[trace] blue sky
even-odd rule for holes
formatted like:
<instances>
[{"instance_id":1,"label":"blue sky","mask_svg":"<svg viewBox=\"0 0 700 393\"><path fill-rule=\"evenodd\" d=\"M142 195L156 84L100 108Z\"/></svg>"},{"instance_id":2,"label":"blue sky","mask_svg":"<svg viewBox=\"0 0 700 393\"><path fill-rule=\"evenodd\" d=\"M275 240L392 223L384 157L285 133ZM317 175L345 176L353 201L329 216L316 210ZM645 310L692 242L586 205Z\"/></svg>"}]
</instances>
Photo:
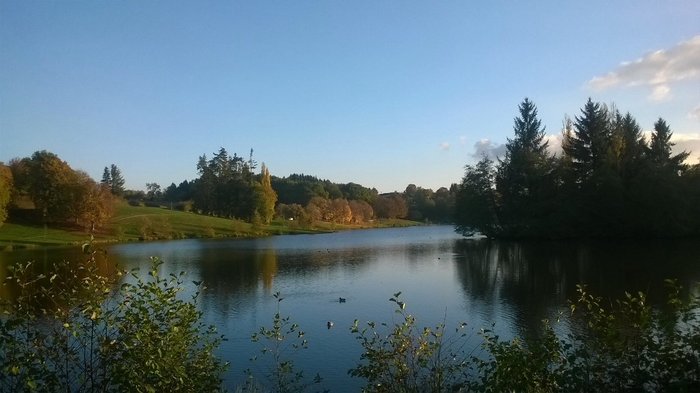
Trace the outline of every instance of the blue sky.
<instances>
[{"instance_id":1,"label":"blue sky","mask_svg":"<svg viewBox=\"0 0 700 393\"><path fill-rule=\"evenodd\" d=\"M676 135L678 147L700 152L700 1L501 1L479 2L457 1L268 1L228 2L126 1L96 2L14 1L0 0L0 162L46 149L99 180L104 166L114 163L121 168L129 188L143 189L148 181L163 185L195 178L197 157L224 148L245 157L253 147L256 160L266 163L274 176L305 173L339 182L356 182L386 192L403 189L410 183L435 189L461 180L464 164L474 163L477 152L498 149L511 134L518 103L527 96L538 105L540 116L555 142L565 115L576 116L588 97L631 112L648 131L659 116L666 118Z\"/></svg>"}]
</instances>

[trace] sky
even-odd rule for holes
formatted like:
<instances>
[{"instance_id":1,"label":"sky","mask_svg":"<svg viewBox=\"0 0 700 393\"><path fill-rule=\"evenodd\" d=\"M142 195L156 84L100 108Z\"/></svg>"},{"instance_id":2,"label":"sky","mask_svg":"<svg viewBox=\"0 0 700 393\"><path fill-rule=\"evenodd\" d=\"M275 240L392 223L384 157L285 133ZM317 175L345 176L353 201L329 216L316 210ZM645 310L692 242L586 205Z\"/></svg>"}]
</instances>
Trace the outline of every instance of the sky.
<instances>
[{"instance_id":1,"label":"sky","mask_svg":"<svg viewBox=\"0 0 700 393\"><path fill-rule=\"evenodd\" d=\"M575 117L589 97L631 113L648 132L659 117L667 119L678 148L700 153L700 1L439 1L146 1L0 1L0 161L29 156L37 150L48 150L99 181L104 167L115 163L122 171L129 189L143 189L148 181L164 186L196 178L197 157L224 149L247 158L252 147L256 161L265 163L276 177L301 172L340 183L353 182L385 192L402 191L409 184L435 189L461 181L465 165L475 163L482 153L497 154L511 135L518 104L526 97L534 101L552 144L556 146L565 116Z\"/></svg>"}]
</instances>

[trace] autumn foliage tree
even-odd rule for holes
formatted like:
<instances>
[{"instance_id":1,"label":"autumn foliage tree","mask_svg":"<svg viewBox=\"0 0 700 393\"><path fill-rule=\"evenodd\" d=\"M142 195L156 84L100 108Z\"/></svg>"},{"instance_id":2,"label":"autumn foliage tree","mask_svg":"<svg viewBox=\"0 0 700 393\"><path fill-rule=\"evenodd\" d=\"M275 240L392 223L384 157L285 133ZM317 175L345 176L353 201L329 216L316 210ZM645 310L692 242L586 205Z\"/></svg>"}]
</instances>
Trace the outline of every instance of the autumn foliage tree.
<instances>
[{"instance_id":1,"label":"autumn foliage tree","mask_svg":"<svg viewBox=\"0 0 700 393\"><path fill-rule=\"evenodd\" d=\"M35 152L31 157L11 160L10 166L15 183L15 194L26 194L34 204L37 220L44 223L72 223L91 228L99 226L106 222L113 213L113 203L109 189L105 186L97 183L85 172L73 169L55 154L44 150Z\"/></svg>"},{"instance_id":2,"label":"autumn foliage tree","mask_svg":"<svg viewBox=\"0 0 700 393\"><path fill-rule=\"evenodd\" d=\"M13 181L12 173L9 167L0 162L0 226L4 223L7 218L7 208L10 202L11 196L12 195Z\"/></svg>"},{"instance_id":3,"label":"autumn foliage tree","mask_svg":"<svg viewBox=\"0 0 700 393\"><path fill-rule=\"evenodd\" d=\"M256 210L262 221L267 224L271 222L275 212L275 206L277 199L277 195L271 184L271 176L267 166L263 163L261 167L261 172L259 176L259 180L255 185L255 191L257 203Z\"/></svg>"}]
</instances>

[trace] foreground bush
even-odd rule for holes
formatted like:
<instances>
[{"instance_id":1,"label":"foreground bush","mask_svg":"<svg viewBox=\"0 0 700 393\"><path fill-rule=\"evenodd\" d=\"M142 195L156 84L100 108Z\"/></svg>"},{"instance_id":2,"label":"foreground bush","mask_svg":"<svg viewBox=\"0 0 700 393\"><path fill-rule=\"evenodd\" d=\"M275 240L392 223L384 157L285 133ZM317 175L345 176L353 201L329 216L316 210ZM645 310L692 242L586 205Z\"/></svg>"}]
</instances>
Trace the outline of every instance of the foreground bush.
<instances>
[{"instance_id":1,"label":"foreground bush","mask_svg":"<svg viewBox=\"0 0 700 393\"><path fill-rule=\"evenodd\" d=\"M623 299L607 302L588 293L585 286L578 286L578 296L570 305L574 330L562 338L558 337L549 321L544 321L540 337L528 340L515 339L507 341L502 340L490 329L481 329L483 354L475 356L465 352L467 334L461 333L462 324L450 339L445 340L445 325L419 329L413 316L406 311L406 305L396 294L389 300L396 304L401 320L392 326L370 322L363 329L356 323L351 329L363 348L360 363L348 373L366 380L365 392L447 392L451 391L498 392L700 392L700 297L695 287L684 300L677 282L668 281L667 305L661 310L653 309L642 292L635 295L627 293Z\"/></svg>"},{"instance_id":2,"label":"foreground bush","mask_svg":"<svg viewBox=\"0 0 700 393\"><path fill-rule=\"evenodd\" d=\"M135 283L124 283L115 291L113 281L98 273L93 257L87 263L76 267L68 263L54 264L51 275L35 274L32 263L16 265L4 284L17 287L17 299L3 301L1 306L4 313L0 320L0 392L38 391L43 392L208 392L221 390L221 375L228 366L212 354L223 338L217 335L214 328L202 325L200 312L196 310L197 292L187 301L182 299L183 274L163 278L159 272L160 260L153 258L146 278L136 271L130 272ZM118 272L118 278L125 272Z\"/></svg>"}]
</instances>

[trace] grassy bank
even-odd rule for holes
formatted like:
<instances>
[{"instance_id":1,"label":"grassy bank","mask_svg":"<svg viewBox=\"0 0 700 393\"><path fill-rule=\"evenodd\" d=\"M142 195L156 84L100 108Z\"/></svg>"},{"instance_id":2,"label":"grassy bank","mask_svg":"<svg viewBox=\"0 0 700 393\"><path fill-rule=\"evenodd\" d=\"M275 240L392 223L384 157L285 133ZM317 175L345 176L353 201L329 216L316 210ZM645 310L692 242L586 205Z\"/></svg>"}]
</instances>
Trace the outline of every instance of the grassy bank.
<instances>
[{"instance_id":1,"label":"grassy bank","mask_svg":"<svg viewBox=\"0 0 700 393\"><path fill-rule=\"evenodd\" d=\"M295 222L276 220L269 225L256 225L242 221L201 215L158 207L131 206L125 202L120 202L116 208L114 217L103 227L98 229L94 235L96 242L122 242L166 239L256 237L282 234L319 233L351 229L387 227L400 227L418 225L418 223L405 220L380 220L360 225L344 225L324 222L316 223L311 226L303 226ZM79 244L85 241L89 235L85 228L78 226L48 226L38 225L28 222L10 220L0 227L0 249L26 248L31 247Z\"/></svg>"}]
</instances>

